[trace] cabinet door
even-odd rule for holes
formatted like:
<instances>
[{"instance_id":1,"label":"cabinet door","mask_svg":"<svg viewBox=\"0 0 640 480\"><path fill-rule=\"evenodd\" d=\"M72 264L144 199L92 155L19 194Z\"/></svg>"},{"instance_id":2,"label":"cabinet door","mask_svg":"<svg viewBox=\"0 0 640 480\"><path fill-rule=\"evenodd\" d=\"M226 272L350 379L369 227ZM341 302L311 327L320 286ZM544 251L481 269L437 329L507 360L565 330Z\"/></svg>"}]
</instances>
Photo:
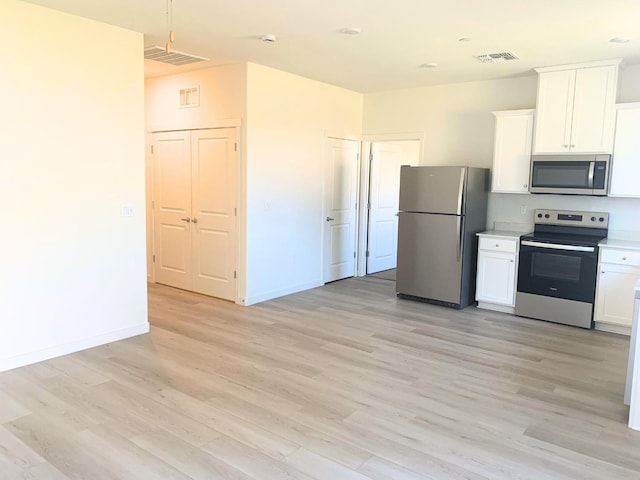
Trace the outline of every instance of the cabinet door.
<instances>
[{"instance_id":1,"label":"cabinet door","mask_svg":"<svg viewBox=\"0 0 640 480\"><path fill-rule=\"evenodd\" d=\"M494 303L509 306L515 306L515 288L516 256L512 254L508 254L481 250L478 254L477 285L476 288L476 300Z\"/></svg>"},{"instance_id":2,"label":"cabinet door","mask_svg":"<svg viewBox=\"0 0 640 480\"><path fill-rule=\"evenodd\" d=\"M606 264L600 264L598 273L595 320L597 321L626 326L631 326L634 306L634 289L635 285L640 278L640 269L636 267L631 267L622 265Z\"/></svg>"},{"instance_id":3,"label":"cabinet door","mask_svg":"<svg viewBox=\"0 0 640 480\"><path fill-rule=\"evenodd\" d=\"M538 81L537 116L534 145L534 154L569 153L576 70L562 70L540 73Z\"/></svg>"},{"instance_id":4,"label":"cabinet door","mask_svg":"<svg viewBox=\"0 0 640 480\"><path fill-rule=\"evenodd\" d=\"M613 66L604 66L600 67L584 68L576 70L570 149L571 153L609 153L612 149L616 75L617 67Z\"/></svg>"},{"instance_id":5,"label":"cabinet door","mask_svg":"<svg viewBox=\"0 0 640 480\"><path fill-rule=\"evenodd\" d=\"M496 119L496 124L492 178L492 191L503 193L528 193L528 188L534 117L534 110L522 110L510 112L494 112Z\"/></svg>"},{"instance_id":6,"label":"cabinet door","mask_svg":"<svg viewBox=\"0 0 640 480\"><path fill-rule=\"evenodd\" d=\"M616 121L610 193L611 196L621 196L640 197L640 185L637 175L640 170L640 136L637 129L640 124L640 103L636 103L626 107L619 107L617 112Z\"/></svg>"}]
</instances>

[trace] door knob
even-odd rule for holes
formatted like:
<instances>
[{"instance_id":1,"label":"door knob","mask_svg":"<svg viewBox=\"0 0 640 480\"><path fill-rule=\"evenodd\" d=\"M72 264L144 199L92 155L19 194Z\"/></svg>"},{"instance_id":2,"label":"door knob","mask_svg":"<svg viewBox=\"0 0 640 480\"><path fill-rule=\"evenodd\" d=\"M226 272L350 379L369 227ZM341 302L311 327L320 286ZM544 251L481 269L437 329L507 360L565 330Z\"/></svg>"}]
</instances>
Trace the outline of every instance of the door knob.
<instances>
[{"instance_id":1,"label":"door knob","mask_svg":"<svg viewBox=\"0 0 640 480\"><path fill-rule=\"evenodd\" d=\"M191 220L188 216L187 218L181 218L181 221L187 222L187 223L191 222ZM195 222L195 219L194 220Z\"/></svg>"},{"instance_id":2,"label":"door knob","mask_svg":"<svg viewBox=\"0 0 640 480\"><path fill-rule=\"evenodd\" d=\"M197 223L198 223L198 219L197 218L193 218L192 221L194 224Z\"/></svg>"},{"instance_id":3,"label":"door knob","mask_svg":"<svg viewBox=\"0 0 640 480\"><path fill-rule=\"evenodd\" d=\"M326 219L327 222L333 221L335 219L327 216Z\"/></svg>"}]
</instances>

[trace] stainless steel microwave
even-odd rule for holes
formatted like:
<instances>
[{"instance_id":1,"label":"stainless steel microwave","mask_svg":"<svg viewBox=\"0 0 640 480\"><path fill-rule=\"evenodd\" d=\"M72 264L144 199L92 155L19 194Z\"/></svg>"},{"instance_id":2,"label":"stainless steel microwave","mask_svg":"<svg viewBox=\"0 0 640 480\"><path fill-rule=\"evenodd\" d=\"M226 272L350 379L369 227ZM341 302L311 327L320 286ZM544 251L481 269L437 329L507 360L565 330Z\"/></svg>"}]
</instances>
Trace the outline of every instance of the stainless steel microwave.
<instances>
[{"instance_id":1,"label":"stainless steel microwave","mask_svg":"<svg viewBox=\"0 0 640 480\"><path fill-rule=\"evenodd\" d=\"M533 155L531 161L529 191L533 193L586 195L604 196L608 194L611 155L605 154L593 154L589 155Z\"/></svg>"}]
</instances>

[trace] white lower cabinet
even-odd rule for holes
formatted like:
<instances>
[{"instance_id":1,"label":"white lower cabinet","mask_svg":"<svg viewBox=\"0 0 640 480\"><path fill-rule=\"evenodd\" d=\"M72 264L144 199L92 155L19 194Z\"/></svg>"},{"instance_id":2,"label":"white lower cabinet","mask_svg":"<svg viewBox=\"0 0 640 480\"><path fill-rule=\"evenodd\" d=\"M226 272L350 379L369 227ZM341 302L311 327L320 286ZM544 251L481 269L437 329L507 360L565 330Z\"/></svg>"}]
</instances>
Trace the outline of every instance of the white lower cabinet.
<instances>
[{"instance_id":1,"label":"white lower cabinet","mask_svg":"<svg viewBox=\"0 0 640 480\"><path fill-rule=\"evenodd\" d=\"M634 310L635 286L640 279L640 251L634 250L610 249L601 247L598 268L595 313L596 328L626 334L630 334Z\"/></svg>"},{"instance_id":2,"label":"white lower cabinet","mask_svg":"<svg viewBox=\"0 0 640 480\"><path fill-rule=\"evenodd\" d=\"M519 242L517 237L507 238L490 234L480 234L477 269L476 298L479 308L491 309L510 313L514 313L517 275L518 253Z\"/></svg>"}]
</instances>

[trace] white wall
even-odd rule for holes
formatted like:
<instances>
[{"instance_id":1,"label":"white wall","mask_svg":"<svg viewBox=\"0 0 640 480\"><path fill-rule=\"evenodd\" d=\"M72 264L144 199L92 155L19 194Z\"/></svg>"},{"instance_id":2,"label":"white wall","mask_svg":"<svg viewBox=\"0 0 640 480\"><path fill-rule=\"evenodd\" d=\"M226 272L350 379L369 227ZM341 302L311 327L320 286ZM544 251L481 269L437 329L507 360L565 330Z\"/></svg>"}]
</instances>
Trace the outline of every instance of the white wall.
<instances>
[{"instance_id":1,"label":"white wall","mask_svg":"<svg viewBox=\"0 0 640 480\"><path fill-rule=\"evenodd\" d=\"M364 95L364 109L363 130L365 134L380 134L421 131L425 134L423 165L464 164L475 166L490 166L493 152L493 110L505 110L535 107L537 79L534 75L518 78L425 87Z\"/></svg>"},{"instance_id":2,"label":"white wall","mask_svg":"<svg viewBox=\"0 0 640 480\"><path fill-rule=\"evenodd\" d=\"M246 114L246 64L239 63L191 71L174 75L145 79L145 127L148 132L167 130L193 129L213 127L226 120L234 120L243 119ZM179 89L200 86L200 107L179 108Z\"/></svg>"},{"instance_id":3,"label":"white wall","mask_svg":"<svg viewBox=\"0 0 640 480\"><path fill-rule=\"evenodd\" d=\"M3 206L3 229L0 265L0 371L148 331L145 271L143 49L143 35L13 0L0 1L0 43L3 47L0 89L3 94L0 128L3 150L0 159L0 202ZM134 217L120 218L120 205L132 205Z\"/></svg>"},{"instance_id":4,"label":"white wall","mask_svg":"<svg viewBox=\"0 0 640 480\"><path fill-rule=\"evenodd\" d=\"M313 287L322 284L323 179L325 140L327 135L345 138L359 138L361 133L362 111L362 95L357 93L252 63L247 65L247 180L247 287L245 303L250 304Z\"/></svg>"}]
</instances>

